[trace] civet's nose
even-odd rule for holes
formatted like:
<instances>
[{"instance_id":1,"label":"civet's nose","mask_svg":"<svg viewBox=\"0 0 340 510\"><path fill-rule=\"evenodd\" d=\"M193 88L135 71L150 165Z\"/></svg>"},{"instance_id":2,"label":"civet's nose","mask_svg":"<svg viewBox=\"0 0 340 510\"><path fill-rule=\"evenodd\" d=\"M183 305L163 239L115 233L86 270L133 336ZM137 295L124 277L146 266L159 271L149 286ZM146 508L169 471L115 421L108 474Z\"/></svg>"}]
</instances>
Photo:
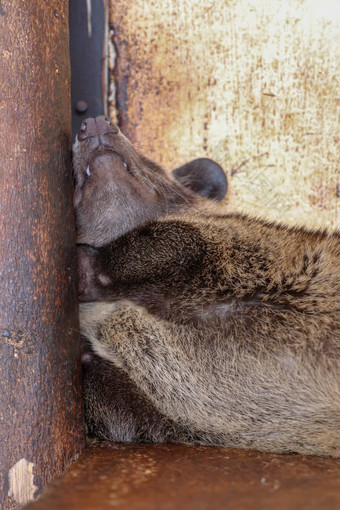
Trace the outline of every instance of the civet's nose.
<instances>
[{"instance_id":1,"label":"civet's nose","mask_svg":"<svg viewBox=\"0 0 340 510\"><path fill-rule=\"evenodd\" d=\"M104 116L99 116L95 118L88 118L82 122L78 136L78 140L81 141L91 137L99 137L108 134L119 134L119 128L114 124L112 124L109 118Z\"/></svg>"}]
</instances>

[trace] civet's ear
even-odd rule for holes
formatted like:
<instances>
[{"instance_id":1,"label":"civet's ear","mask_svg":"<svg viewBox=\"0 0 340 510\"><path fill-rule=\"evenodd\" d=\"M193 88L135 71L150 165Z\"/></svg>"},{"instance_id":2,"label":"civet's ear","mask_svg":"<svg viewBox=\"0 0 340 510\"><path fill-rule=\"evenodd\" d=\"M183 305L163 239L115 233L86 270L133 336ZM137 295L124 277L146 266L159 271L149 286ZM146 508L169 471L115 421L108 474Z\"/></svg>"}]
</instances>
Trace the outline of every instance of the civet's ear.
<instances>
[{"instance_id":1,"label":"civet's ear","mask_svg":"<svg viewBox=\"0 0 340 510\"><path fill-rule=\"evenodd\" d=\"M212 160L207 158L198 158L172 171L173 175L180 183L194 192L212 200L221 201L225 196L227 192L228 186L227 178L221 166Z\"/></svg>"}]
</instances>

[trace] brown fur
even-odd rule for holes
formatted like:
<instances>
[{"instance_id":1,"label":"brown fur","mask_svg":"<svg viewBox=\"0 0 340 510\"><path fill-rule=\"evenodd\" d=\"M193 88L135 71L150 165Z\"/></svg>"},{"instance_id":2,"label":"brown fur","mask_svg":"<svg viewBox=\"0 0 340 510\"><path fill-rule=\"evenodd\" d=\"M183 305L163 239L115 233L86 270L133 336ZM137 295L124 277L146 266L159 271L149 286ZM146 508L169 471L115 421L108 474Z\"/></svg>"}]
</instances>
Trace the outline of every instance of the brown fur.
<instances>
[{"instance_id":1,"label":"brown fur","mask_svg":"<svg viewBox=\"0 0 340 510\"><path fill-rule=\"evenodd\" d=\"M312 232L302 229L293 229L233 214L223 216L203 208L202 199L170 177L139 155L120 133L99 135L97 126L90 138L79 142L75 150L75 171L78 185L89 161L94 183L84 184L76 208L81 242L96 245L96 249L85 246L79 248L80 296L85 303L81 305L81 329L96 354L84 365L86 410L90 433L119 441L178 441L256 449L266 451L340 456L340 391L339 368L340 310L340 237L338 233ZM129 159L135 165L134 176L123 172L122 161ZM102 221L105 234L102 242L96 226ZM136 221L132 216L142 202L142 211ZM122 189L127 210L118 210L116 203L123 204ZM116 152L114 156L100 148L106 145ZM143 180L144 173L155 188Z\"/></svg>"}]
</instances>

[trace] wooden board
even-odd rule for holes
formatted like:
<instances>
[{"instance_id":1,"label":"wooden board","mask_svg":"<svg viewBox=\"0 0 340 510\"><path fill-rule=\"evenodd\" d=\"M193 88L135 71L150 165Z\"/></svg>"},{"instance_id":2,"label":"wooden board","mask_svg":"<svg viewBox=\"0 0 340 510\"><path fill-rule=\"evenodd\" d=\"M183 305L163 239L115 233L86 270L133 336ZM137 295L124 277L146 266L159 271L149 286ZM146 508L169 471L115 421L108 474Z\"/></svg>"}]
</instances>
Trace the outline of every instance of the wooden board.
<instances>
[{"instance_id":1,"label":"wooden board","mask_svg":"<svg viewBox=\"0 0 340 510\"><path fill-rule=\"evenodd\" d=\"M88 448L71 467L44 492L39 501L28 506L26 510L108 510L115 508L122 510L271 510L337 510L340 505L340 462L333 459L288 455L266 454L252 451L230 450L222 448L169 445L120 445L109 443L101 443Z\"/></svg>"},{"instance_id":2,"label":"wooden board","mask_svg":"<svg viewBox=\"0 0 340 510\"><path fill-rule=\"evenodd\" d=\"M316 226L340 226L339 206L340 194L339 171L340 149L339 145L340 67L340 11L338 0L274 0L231 0L222 2L194 0L111 0L110 15L111 35L111 115L113 119L118 115L123 131L132 138L146 155L171 169L193 158L203 156L211 157L223 165L229 177L230 187L227 209L243 211L273 220Z\"/></svg>"},{"instance_id":3,"label":"wooden board","mask_svg":"<svg viewBox=\"0 0 340 510\"><path fill-rule=\"evenodd\" d=\"M0 0L0 7L0 243L0 507L5 510L19 508L39 493L44 485L63 470L83 448L85 436L82 415L78 307L75 279L75 227L72 199L70 100L69 88L70 76L68 34L68 1L49 2L12 0Z\"/></svg>"}]
</instances>

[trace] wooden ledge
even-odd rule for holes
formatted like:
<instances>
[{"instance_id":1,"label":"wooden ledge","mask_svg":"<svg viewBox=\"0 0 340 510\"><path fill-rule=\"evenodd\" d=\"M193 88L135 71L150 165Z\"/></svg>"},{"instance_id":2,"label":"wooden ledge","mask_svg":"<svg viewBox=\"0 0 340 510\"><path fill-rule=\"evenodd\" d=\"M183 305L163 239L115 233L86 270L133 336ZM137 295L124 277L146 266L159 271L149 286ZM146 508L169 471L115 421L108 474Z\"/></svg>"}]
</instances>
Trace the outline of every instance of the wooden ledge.
<instances>
[{"instance_id":1,"label":"wooden ledge","mask_svg":"<svg viewBox=\"0 0 340 510\"><path fill-rule=\"evenodd\" d=\"M133 510L189 510L214 509L243 510L286 510L290 509L309 510L335 510L340 508L340 462L334 459L293 455L262 454L258 452L217 448L176 445L119 445L111 443L97 443L88 448L69 469L42 493L39 500L26 507L32 510L103 510L115 508Z\"/></svg>"}]
</instances>

